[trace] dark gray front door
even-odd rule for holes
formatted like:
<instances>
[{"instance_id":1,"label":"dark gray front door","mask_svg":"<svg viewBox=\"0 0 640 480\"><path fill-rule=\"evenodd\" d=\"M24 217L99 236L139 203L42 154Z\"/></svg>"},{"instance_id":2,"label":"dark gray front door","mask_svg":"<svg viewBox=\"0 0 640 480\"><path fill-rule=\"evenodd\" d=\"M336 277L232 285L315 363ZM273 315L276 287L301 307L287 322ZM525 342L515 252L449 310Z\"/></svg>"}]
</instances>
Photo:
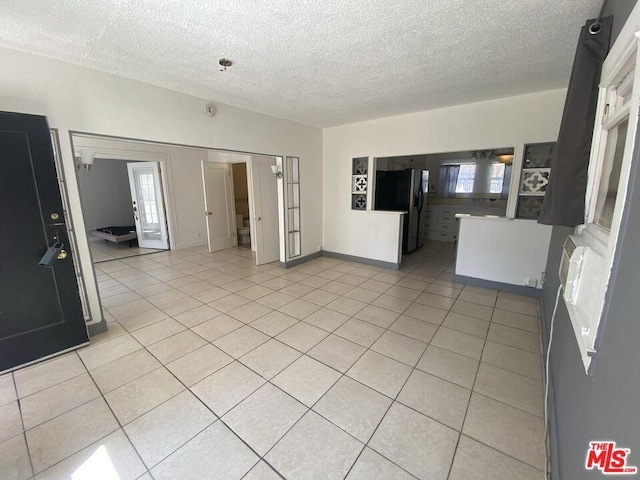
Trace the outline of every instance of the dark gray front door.
<instances>
[{"instance_id":1,"label":"dark gray front door","mask_svg":"<svg viewBox=\"0 0 640 480\"><path fill-rule=\"evenodd\" d=\"M49 128L45 117L32 115L0 112L0 264L0 372L85 343L88 339L73 263L54 161ZM60 243L63 250L50 267L39 266L46 249Z\"/></svg>"}]
</instances>

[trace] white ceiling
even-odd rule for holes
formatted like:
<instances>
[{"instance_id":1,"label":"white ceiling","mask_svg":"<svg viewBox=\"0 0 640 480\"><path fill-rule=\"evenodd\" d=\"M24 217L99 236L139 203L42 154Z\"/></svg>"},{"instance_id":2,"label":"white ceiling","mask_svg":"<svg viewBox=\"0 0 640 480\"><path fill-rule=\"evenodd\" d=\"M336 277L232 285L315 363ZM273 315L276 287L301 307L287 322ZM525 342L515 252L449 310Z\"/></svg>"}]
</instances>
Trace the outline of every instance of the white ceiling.
<instances>
[{"instance_id":1,"label":"white ceiling","mask_svg":"<svg viewBox=\"0 0 640 480\"><path fill-rule=\"evenodd\" d=\"M3 0L0 4L0 46L47 56L256 111L322 127L567 86L580 25L597 14L601 0L236 0L232 1L192 0ZM227 72L219 72L218 59L225 56L236 62Z\"/></svg>"}]
</instances>

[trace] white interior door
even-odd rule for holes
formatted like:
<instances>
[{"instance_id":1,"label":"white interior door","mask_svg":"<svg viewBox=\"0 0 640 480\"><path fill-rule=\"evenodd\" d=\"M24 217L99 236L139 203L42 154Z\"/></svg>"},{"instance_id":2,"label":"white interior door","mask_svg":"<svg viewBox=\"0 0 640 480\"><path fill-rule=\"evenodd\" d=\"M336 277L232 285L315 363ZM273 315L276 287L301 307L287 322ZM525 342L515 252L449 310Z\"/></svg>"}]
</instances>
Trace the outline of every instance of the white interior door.
<instances>
[{"instance_id":1,"label":"white interior door","mask_svg":"<svg viewBox=\"0 0 640 480\"><path fill-rule=\"evenodd\" d=\"M164 201L162 192L159 162L143 162L127 163L128 172L134 217L139 247L146 248L168 249L169 247Z\"/></svg>"},{"instance_id":2,"label":"white interior door","mask_svg":"<svg viewBox=\"0 0 640 480\"><path fill-rule=\"evenodd\" d=\"M274 157L258 157L254 156L251 160L252 201L253 205L252 233L255 237L256 255L256 261L257 265L265 264L279 260L279 251L277 182L271 170L271 165L277 164Z\"/></svg>"},{"instance_id":3,"label":"white interior door","mask_svg":"<svg viewBox=\"0 0 640 480\"><path fill-rule=\"evenodd\" d=\"M232 247L236 244L235 211L233 192L233 184L231 176L231 170L230 165L210 162L202 162L205 199L205 213L207 225L209 252L212 252Z\"/></svg>"}]
</instances>

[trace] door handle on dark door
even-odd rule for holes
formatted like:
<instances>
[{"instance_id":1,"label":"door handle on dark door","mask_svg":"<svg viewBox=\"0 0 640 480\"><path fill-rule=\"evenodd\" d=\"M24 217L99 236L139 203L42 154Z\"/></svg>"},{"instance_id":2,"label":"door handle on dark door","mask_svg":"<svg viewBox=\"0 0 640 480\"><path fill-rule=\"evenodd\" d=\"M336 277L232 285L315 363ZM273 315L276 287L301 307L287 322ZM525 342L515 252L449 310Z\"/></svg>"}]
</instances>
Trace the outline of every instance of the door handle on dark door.
<instances>
[{"instance_id":1,"label":"door handle on dark door","mask_svg":"<svg viewBox=\"0 0 640 480\"><path fill-rule=\"evenodd\" d=\"M61 242L57 242L48 248L43 256L39 261L39 265L43 267L52 267L56 260L66 258L67 252L63 250L64 244ZM64 255L62 255L64 251Z\"/></svg>"}]
</instances>

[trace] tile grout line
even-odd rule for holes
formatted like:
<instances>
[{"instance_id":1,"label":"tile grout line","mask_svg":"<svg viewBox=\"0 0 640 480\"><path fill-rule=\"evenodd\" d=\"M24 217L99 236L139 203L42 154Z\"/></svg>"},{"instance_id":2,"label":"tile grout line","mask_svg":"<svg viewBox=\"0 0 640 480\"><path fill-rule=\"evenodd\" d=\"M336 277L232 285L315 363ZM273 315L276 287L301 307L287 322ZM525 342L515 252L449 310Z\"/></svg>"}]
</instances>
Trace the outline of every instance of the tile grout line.
<instances>
[{"instance_id":1,"label":"tile grout line","mask_svg":"<svg viewBox=\"0 0 640 480\"><path fill-rule=\"evenodd\" d=\"M478 363L474 377L471 387L469 397L462 420L461 426L459 430L453 457L452 456L451 463L447 475L447 479L450 478L460 442L463 432L469 410L477 379L479 370L482 362L482 358L486 344L490 326L487 330L487 337L485 337L478 361ZM493 310L492 312L491 319L493 316Z\"/></svg>"},{"instance_id":2,"label":"tile grout line","mask_svg":"<svg viewBox=\"0 0 640 480\"><path fill-rule=\"evenodd\" d=\"M30 478L35 478L36 473L33 465L33 461L31 456L31 452L27 438L22 411L22 407L18 393L17 385L15 379L14 370L10 373L16 396L16 401L19 411L22 428L22 435L24 440L30 467L31 469L31 474Z\"/></svg>"}]
</instances>

